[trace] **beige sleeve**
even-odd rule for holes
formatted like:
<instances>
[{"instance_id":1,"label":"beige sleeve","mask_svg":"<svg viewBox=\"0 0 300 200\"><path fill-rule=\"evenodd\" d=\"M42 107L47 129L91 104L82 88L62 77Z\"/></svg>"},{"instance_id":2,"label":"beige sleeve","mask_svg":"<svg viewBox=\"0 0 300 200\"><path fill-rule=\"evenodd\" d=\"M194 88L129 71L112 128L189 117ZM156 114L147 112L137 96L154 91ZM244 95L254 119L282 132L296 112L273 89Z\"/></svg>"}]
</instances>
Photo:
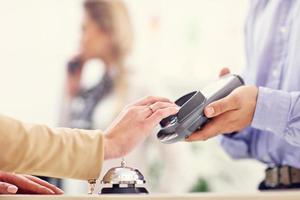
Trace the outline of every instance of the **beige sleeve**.
<instances>
[{"instance_id":1,"label":"beige sleeve","mask_svg":"<svg viewBox=\"0 0 300 200\"><path fill-rule=\"evenodd\" d=\"M91 131L75 129L61 128L52 129L44 125L27 124L5 116L0 115L0 170L4 171L28 174L61 178L69 178L85 180L94 179L99 177L104 157L103 134L99 131Z\"/></svg>"}]
</instances>

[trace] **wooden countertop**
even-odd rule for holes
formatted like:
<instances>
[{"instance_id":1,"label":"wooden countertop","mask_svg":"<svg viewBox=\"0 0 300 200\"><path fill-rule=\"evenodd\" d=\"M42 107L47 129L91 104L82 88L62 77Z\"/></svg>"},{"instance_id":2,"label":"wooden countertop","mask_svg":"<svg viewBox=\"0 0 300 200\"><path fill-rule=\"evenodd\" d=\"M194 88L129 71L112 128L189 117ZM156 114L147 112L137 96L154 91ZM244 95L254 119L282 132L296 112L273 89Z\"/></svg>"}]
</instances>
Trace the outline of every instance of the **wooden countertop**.
<instances>
[{"instance_id":1,"label":"wooden countertop","mask_svg":"<svg viewBox=\"0 0 300 200\"><path fill-rule=\"evenodd\" d=\"M120 200L143 200L147 199L160 200L216 200L300 200L300 192L283 191L279 192L268 192L246 193L233 193L229 194L211 193L173 194L161 194L139 195L93 195L71 196L63 195L59 196L55 196L27 195L0 195L0 200L60 200L86 200L90 199L99 200L111 200L115 199Z\"/></svg>"}]
</instances>

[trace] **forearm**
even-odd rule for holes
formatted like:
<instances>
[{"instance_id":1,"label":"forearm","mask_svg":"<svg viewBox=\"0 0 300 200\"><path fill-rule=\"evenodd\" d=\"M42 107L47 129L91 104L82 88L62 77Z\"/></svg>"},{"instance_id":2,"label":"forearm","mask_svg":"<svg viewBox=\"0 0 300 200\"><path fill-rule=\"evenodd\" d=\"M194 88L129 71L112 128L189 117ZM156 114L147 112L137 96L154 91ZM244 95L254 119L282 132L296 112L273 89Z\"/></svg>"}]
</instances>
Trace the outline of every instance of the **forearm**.
<instances>
[{"instance_id":1,"label":"forearm","mask_svg":"<svg viewBox=\"0 0 300 200\"><path fill-rule=\"evenodd\" d=\"M259 90L256 108L253 120L251 126L258 129L271 132L276 134L283 138L293 145L300 146L300 92L288 92L260 87Z\"/></svg>"},{"instance_id":2,"label":"forearm","mask_svg":"<svg viewBox=\"0 0 300 200\"><path fill-rule=\"evenodd\" d=\"M55 129L51 129L43 125L39 125L25 124L11 118L0 116L0 147L1 151L0 164L0 169L6 171L46 176L72 178L85 180L97 178L99 177L104 156L103 134L99 131L87 131L75 129L59 128Z\"/></svg>"}]
</instances>

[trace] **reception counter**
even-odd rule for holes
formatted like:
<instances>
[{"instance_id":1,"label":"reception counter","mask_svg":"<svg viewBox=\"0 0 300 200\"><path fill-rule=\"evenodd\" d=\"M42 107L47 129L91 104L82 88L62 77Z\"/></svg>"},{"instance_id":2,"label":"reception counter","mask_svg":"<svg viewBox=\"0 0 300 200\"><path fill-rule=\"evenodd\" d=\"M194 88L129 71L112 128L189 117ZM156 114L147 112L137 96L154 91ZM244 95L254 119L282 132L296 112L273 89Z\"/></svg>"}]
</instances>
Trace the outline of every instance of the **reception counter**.
<instances>
[{"instance_id":1,"label":"reception counter","mask_svg":"<svg viewBox=\"0 0 300 200\"><path fill-rule=\"evenodd\" d=\"M280 192L270 192L244 193L225 194L213 193L204 193L182 194L162 194L140 195L93 195L71 196L64 195L60 196L50 196L30 195L0 196L0 200L80 200L87 200L91 199L96 200L144 200L148 199L151 200L209 200L300 200L300 192L293 192L284 191Z\"/></svg>"}]
</instances>

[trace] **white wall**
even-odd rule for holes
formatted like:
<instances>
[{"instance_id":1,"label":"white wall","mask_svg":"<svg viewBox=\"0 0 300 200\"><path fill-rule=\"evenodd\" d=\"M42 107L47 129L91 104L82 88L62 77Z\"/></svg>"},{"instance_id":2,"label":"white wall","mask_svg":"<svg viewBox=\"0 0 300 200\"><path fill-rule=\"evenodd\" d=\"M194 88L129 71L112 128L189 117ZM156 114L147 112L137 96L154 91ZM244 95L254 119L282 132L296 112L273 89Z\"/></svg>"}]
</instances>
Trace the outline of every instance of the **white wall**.
<instances>
[{"instance_id":1,"label":"white wall","mask_svg":"<svg viewBox=\"0 0 300 200\"><path fill-rule=\"evenodd\" d=\"M64 64L68 58L76 50L80 17L80 5L79 1L58 1L51 0L47 1L31 0L26 1L0 1L0 78L1 82L0 87L1 94L0 107L1 112L24 120L47 123L54 125L56 121L57 113L57 104L61 89L64 72Z\"/></svg>"}]
</instances>

